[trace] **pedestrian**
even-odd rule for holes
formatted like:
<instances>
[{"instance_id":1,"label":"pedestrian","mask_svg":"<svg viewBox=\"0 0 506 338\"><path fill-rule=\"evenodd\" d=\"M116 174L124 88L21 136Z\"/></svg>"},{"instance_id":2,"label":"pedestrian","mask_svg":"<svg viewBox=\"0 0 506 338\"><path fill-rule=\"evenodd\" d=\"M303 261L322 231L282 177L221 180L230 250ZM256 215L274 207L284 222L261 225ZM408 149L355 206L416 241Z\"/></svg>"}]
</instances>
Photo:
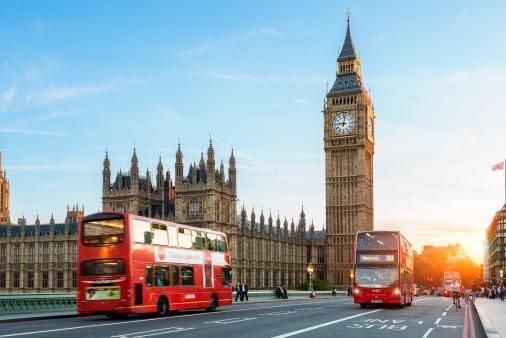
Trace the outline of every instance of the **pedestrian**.
<instances>
[{"instance_id":1,"label":"pedestrian","mask_svg":"<svg viewBox=\"0 0 506 338\"><path fill-rule=\"evenodd\" d=\"M238 282L237 281L235 288L236 293L235 300L237 303L239 296L242 301L243 298L241 284Z\"/></svg>"},{"instance_id":2,"label":"pedestrian","mask_svg":"<svg viewBox=\"0 0 506 338\"><path fill-rule=\"evenodd\" d=\"M332 296L337 296L336 288L334 287L332 290ZM349 293L349 290L348 291Z\"/></svg>"},{"instance_id":3,"label":"pedestrian","mask_svg":"<svg viewBox=\"0 0 506 338\"><path fill-rule=\"evenodd\" d=\"M243 297L241 299L242 302L245 297L246 301L248 301L248 287L247 283L243 281L242 285L241 288L242 286L242 291Z\"/></svg>"},{"instance_id":4,"label":"pedestrian","mask_svg":"<svg viewBox=\"0 0 506 338\"><path fill-rule=\"evenodd\" d=\"M286 290L286 285L284 285L283 288L283 297L284 299L288 299L287 288Z\"/></svg>"},{"instance_id":5,"label":"pedestrian","mask_svg":"<svg viewBox=\"0 0 506 338\"><path fill-rule=\"evenodd\" d=\"M505 295L505 289L504 285L501 285L500 290L500 300L503 301L504 301Z\"/></svg>"},{"instance_id":6,"label":"pedestrian","mask_svg":"<svg viewBox=\"0 0 506 338\"><path fill-rule=\"evenodd\" d=\"M281 299L281 288L278 286L276 286L275 293L277 299Z\"/></svg>"}]
</instances>

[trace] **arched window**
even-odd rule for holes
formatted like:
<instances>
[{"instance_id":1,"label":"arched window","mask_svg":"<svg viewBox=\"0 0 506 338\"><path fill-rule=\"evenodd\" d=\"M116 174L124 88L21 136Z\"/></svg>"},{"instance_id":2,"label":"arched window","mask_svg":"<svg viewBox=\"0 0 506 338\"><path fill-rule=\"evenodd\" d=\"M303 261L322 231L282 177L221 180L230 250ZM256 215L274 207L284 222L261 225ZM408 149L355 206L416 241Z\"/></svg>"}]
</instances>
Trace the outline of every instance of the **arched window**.
<instances>
[{"instance_id":1,"label":"arched window","mask_svg":"<svg viewBox=\"0 0 506 338\"><path fill-rule=\"evenodd\" d=\"M192 199L190 203L190 209L189 211L190 215L194 216L198 214L200 210L200 205L198 200L196 199Z\"/></svg>"}]
</instances>

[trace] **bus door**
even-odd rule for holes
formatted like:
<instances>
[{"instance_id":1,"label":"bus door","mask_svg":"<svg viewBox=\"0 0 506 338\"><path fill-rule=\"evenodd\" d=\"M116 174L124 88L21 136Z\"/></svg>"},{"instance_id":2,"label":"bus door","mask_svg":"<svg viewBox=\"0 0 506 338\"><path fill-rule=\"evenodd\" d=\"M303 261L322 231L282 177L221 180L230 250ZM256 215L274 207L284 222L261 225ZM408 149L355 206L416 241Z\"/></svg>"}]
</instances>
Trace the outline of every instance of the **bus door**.
<instances>
[{"instance_id":1,"label":"bus door","mask_svg":"<svg viewBox=\"0 0 506 338\"><path fill-rule=\"evenodd\" d=\"M204 286L208 288L213 287L214 287L213 267L212 264L211 253L206 251L204 255Z\"/></svg>"}]
</instances>

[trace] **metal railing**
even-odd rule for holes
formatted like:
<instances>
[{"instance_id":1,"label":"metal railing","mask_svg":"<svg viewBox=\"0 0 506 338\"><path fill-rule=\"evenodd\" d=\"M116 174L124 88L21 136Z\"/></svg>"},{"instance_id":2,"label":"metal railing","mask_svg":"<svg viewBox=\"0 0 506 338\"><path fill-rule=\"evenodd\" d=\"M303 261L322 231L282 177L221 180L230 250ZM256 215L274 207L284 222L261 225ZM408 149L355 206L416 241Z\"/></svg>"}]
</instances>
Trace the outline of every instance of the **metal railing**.
<instances>
[{"instance_id":1,"label":"metal railing","mask_svg":"<svg viewBox=\"0 0 506 338\"><path fill-rule=\"evenodd\" d=\"M76 306L75 293L59 293L57 294L54 293L50 294L6 294L0 295L0 315L5 314L43 312L68 311L76 311Z\"/></svg>"}]
</instances>

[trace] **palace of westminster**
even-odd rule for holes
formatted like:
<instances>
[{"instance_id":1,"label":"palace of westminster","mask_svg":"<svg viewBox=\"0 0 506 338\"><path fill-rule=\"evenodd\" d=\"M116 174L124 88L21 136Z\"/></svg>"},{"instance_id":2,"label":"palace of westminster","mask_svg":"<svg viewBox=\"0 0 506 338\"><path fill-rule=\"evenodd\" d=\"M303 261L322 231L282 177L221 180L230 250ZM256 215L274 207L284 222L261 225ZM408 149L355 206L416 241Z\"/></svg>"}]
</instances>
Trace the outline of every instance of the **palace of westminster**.
<instances>
[{"instance_id":1,"label":"palace of westminster","mask_svg":"<svg viewBox=\"0 0 506 338\"><path fill-rule=\"evenodd\" d=\"M107 152L103 164L102 211L121 211L222 231L227 234L231 256L234 281L246 281L251 289L271 289L278 285L296 288L308 279L306 268L311 264L314 268L313 277L327 281L329 285L344 288L350 285L350 273L352 266L353 240L355 232L373 229L373 165L374 143L374 111L371 99L363 85L359 59L352 41L348 19L345 41L337 58L336 80L327 93L323 110L326 204L326 229L317 231L311 223L308 227L303 207L296 223L261 211L258 216L253 209L248 214L244 207L237 211L237 172L234 152L230 154L227 173L222 162L217 168L213 144L209 144L206 159L202 153L199 163L191 162L185 176L181 144L177 148L174 180L168 170L164 173L161 157L157 166L154 184L149 171L140 176L137 154L134 148L129 171L120 171L112 180L109 156ZM0 153L0 292L46 292L71 291L76 287L77 233L78 219L84 215L84 207L67 207L67 216L64 223L56 223L52 216L49 224L41 224L38 218L33 225L28 225L23 217L15 225L10 222L9 183L6 170L2 170Z\"/></svg>"}]
</instances>

